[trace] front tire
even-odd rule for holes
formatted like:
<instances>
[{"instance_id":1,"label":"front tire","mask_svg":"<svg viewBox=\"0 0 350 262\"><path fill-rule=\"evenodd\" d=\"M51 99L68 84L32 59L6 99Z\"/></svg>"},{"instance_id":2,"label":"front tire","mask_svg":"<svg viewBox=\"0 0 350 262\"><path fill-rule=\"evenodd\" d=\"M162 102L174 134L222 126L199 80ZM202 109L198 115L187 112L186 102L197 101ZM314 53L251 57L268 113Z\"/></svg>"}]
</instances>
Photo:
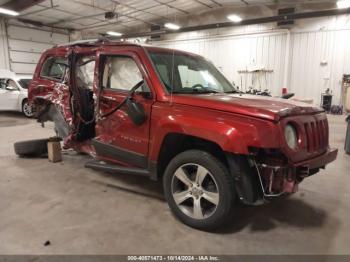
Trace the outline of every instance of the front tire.
<instances>
[{"instance_id":1,"label":"front tire","mask_svg":"<svg viewBox=\"0 0 350 262\"><path fill-rule=\"evenodd\" d=\"M22 111L25 116L29 118L32 118L33 116L33 109L32 107L29 103L28 99L24 99L22 103Z\"/></svg>"},{"instance_id":2,"label":"front tire","mask_svg":"<svg viewBox=\"0 0 350 262\"><path fill-rule=\"evenodd\" d=\"M171 160L165 172L163 183L165 196L172 212L182 222L192 227L203 230L212 230L224 225L230 217L235 204L235 196L234 181L227 168L222 162L209 153L198 150L190 150L181 153Z\"/></svg>"}]
</instances>

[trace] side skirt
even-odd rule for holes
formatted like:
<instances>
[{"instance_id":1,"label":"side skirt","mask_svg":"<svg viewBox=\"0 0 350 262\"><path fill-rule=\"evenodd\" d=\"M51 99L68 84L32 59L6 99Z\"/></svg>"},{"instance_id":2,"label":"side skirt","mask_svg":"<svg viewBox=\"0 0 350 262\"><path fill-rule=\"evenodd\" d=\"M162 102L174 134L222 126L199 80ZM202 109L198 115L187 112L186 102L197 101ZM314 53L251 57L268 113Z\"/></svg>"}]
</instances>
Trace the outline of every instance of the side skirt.
<instances>
[{"instance_id":1,"label":"side skirt","mask_svg":"<svg viewBox=\"0 0 350 262\"><path fill-rule=\"evenodd\" d=\"M140 154L111 145L103 143L93 138L91 142L95 150L97 155L106 157L129 164L136 167L125 167L117 164L107 163L103 161L94 160L86 163L85 167L93 169L112 173L129 174L135 175L148 176L151 180L158 181L157 166L157 162L149 161L147 156Z\"/></svg>"},{"instance_id":2,"label":"side skirt","mask_svg":"<svg viewBox=\"0 0 350 262\"><path fill-rule=\"evenodd\" d=\"M92 139L92 145L94 146L97 155L107 157L111 159L115 159L115 160L130 164L130 165L137 166L144 169L148 168L148 161L147 156L127 150L124 149L113 145L106 144L95 139Z\"/></svg>"},{"instance_id":3,"label":"side skirt","mask_svg":"<svg viewBox=\"0 0 350 262\"><path fill-rule=\"evenodd\" d=\"M125 167L112 164L109 164L102 161L94 160L90 161L85 164L85 167L90 168L96 170L113 173L126 174L138 175L143 176L150 176L150 172L146 169L137 168Z\"/></svg>"}]
</instances>

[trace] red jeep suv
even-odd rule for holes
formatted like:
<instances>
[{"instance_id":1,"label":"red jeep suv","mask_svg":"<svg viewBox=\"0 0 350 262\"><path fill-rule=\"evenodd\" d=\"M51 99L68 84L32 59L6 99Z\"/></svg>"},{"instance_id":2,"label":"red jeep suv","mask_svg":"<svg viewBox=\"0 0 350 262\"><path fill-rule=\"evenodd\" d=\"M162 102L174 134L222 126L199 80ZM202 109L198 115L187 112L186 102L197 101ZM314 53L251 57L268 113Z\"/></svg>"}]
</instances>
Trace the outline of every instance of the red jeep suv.
<instances>
[{"instance_id":1,"label":"red jeep suv","mask_svg":"<svg viewBox=\"0 0 350 262\"><path fill-rule=\"evenodd\" d=\"M234 88L226 78L205 58L187 52L133 44L125 42L85 41L55 47L44 52L38 64L29 89L29 99L33 105L39 122L54 121L56 134L62 139L65 147L90 154L94 159L86 163L86 167L109 172L133 174L147 176L154 180L162 179L166 199L174 215L186 224L199 229L213 229L229 219L237 200L249 205L263 204L264 200L296 192L298 186L305 178L315 174L336 158L338 150L329 148L329 131L327 117L324 111L309 105L280 99L244 94ZM17 145L17 154L29 155L43 147L32 145L25 150Z\"/></svg>"}]
</instances>

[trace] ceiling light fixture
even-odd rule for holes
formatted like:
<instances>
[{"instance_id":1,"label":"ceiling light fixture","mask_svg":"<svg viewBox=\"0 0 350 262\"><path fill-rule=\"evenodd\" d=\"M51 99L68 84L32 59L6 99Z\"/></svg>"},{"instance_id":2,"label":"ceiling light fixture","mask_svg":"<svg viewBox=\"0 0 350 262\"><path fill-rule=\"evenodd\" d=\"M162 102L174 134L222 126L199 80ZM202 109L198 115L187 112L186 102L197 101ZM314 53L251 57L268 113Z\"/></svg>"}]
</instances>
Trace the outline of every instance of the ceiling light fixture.
<instances>
[{"instance_id":1,"label":"ceiling light fixture","mask_svg":"<svg viewBox=\"0 0 350 262\"><path fill-rule=\"evenodd\" d=\"M165 23L164 26L169 29L174 30L179 30L181 27L179 25L172 23Z\"/></svg>"},{"instance_id":2,"label":"ceiling light fixture","mask_svg":"<svg viewBox=\"0 0 350 262\"><path fill-rule=\"evenodd\" d=\"M111 36L122 36L123 34L119 32L109 31L106 33Z\"/></svg>"},{"instance_id":3,"label":"ceiling light fixture","mask_svg":"<svg viewBox=\"0 0 350 262\"><path fill-rule=\"evenodd\" d=\"M0 13L3 14L9 15L12 16L18 16L19 14L18 12L4 8L1 8L0 6Z\"/></svg>"},{"instance_id":4,"label":"ceiling light fixture","mask_svg":"<svg viewBox=\"0 0 350 262\"><path fill-rule=\"evenodd\" d=\"M343 9L350 8L350 0L340 0L342 1L337 1L337 6L339 9Z\"/></svg>"},{"instance_id":5,"label":"ceiling light fixture","mask_svg":"<svg viewBox=\"0 0 350 262\"><path fill-rule=\"evenodd\" d=\"M235 14L231 14L233 15L228 15L227 18L233 22L238 23L242 21L243 19L239 16Z\"/></svg>"}]
</instances>

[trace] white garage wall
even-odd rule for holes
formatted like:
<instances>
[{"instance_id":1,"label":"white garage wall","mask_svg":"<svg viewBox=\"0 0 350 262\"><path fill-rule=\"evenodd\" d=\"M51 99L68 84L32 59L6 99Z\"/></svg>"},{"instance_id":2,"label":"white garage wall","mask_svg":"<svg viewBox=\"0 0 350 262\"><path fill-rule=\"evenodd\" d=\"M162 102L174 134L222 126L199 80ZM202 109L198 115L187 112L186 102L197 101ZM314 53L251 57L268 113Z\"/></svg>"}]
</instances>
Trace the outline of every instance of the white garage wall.
<instances>
[{"instance_id":1,"label":"white garage wall","mask_svg":"<svg viewBox=\"0 0 350 262\"><path fill-rule=\"evenodd\" d=\"M285 31L270 33L260 33L249 35L245 35L217 37L208 37L201 39L189 40L191 39L173 41L159 42L155 42L156 45L164 47L170 47L199 54L211 60L224 74L230 81L234 81L238 86L242 85L243 89L247 88L252 85L252 81L255 81L255 87L262 87L262 89L269 87L275 93L279 93L283 82L283 74L285 63L286 42L287 34ZM237 73L240 70L245 70L250 68L255 65L263 66L267 69L275 70L273 74L259 76L259 79L254 80L250 75Z\"/></svg>"},{"instance_id":2,"label":"white garage wall","mask_svg":"<svg viewBox=\"0 0 350 262\"><path fill-rule=\"evenodd\" d=\"M1 23L0 32L0 48L2 53L0 57L0 68L5 68L15 72L18 74L33 74L37 63L40 57L42 52L58 44L69 42L69 35L61 33L53 32L47 30L32 28L25 26L14 24L9 24Z\"/></svg>"},{"instance_id":3,"label":"white garage wall","mask_svg":"<svg viewBox=\"0 0 350 262\"><path fill-rule=\"evenodd\" d=\"M344 16L300 20L296 22L296 26L290 31L290 39L287 30L275 30L273 24L238 27L224 29L169 35L166 41L153 42L154 45L179 49L189 51L200 54L212 60L215 65L220 68L229 80L234 81L237 85L241 86L241 79L237 71L253 64L264 65L268 69L275 70L271 77L267 77L268 86L274 95L280 95L282 87L286 86L290 92L295 92L298 97L314 99L315 104L319 104L321 93L329 88L333 91L335 104L341 104L341 80L343 74L350 74L350 16ZM264 76L261 80L263 88L265 87ZM243 76L243 88L245 85L245 76ZM252 80L248 79L248 86Z\"/></svg>"},{"instance_id":4,"label":"white garage wall","mask_svg":"<svg viewBox=\"0 0 350 262\"><path fill-rule=\"evenodd\" d=\"M3 69L9 69L9 64L8 51L6 33L5 23L4 21L1 17L0 19L0 70Z\"/></svg>"},{"instance_id":5,"label":"white garage wall","mask_svg":"<svg viewBox=\"0 0 350 262\"><path fill-rule=\"evenodd\" d=\"M290 84L291 90L296 92L301 97L307 97L314 98L319 104L320 98L320 94L328 88L331 89L334 95L334 103L341 104L341 81L344 74L350 74L350 30L345 29L341 30L335 30L320 32L294 33L292 43L293 48L292 63L290 74Z\"/></svg>"}]
</instances>

